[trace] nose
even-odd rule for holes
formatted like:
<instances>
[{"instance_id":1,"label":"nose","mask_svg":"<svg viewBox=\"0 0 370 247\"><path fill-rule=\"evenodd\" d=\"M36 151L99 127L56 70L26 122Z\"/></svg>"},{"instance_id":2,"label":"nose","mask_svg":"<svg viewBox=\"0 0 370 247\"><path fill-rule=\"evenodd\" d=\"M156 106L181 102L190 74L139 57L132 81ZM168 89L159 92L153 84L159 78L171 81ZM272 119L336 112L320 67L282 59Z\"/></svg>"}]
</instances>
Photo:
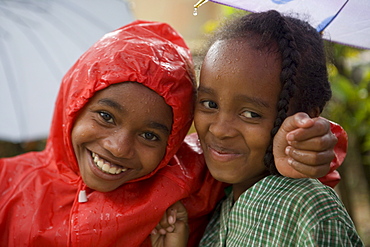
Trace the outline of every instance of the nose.
<instances>
[{"instance_id":1,"label":"nose","mask_svg":"<svg viewBox=\"0 0 370 247\"><path fill-rule=\"evenodd\" d=\"M129 159L133 157L135 153L134 138L133 134L129 133L126 131L114 131L108 136L103 140L103 146L105 150L106 150L114 156L118 158L124 158Z\"/></svg>"},{"instance_id":2,"label":"nose","mask_svg":"<svg viewBox=\"0 0 370 247\"><path fill-rule=\"evenodd\" d=\"M236 136L238 132L235 127L236 127L234 118L228 114L217 114L217 115L210 124L209 128L209 132L213 134L216 137L220 139L228 138Z\"/></svg>"}]
</instances>

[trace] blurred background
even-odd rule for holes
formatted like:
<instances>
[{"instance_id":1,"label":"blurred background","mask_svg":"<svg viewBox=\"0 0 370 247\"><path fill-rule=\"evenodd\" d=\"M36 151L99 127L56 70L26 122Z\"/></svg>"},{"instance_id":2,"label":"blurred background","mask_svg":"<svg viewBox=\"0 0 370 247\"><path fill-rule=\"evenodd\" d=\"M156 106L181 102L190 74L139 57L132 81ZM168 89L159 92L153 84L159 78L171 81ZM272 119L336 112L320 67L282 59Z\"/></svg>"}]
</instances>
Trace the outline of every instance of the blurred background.
<instances>
[{"instance_id":1,"label":"blurred background","mask_svg":"<svg viewBox=\"0 0 370 247\"><path fill-rule=\"evenodd\" d=\"M99 30L91 30L77 26L68 26L78 35L68 35L75 39L85 37L85 43L72 53L71 48L64 66L60 65L58 72L53 74L53 83L46 93L36 96L37 100L43 99L46 94L50 101L39 103L48 108L34 107L38 109L36 120L29 120L30 114L18 119L23 123L33 122L42 129L34 135L8 137L9 127L1 124L10 121L10 114L6 112L1 112L0 131L6 133L0 135L0 157L9 157L26 152L42 150L44 148L50 124L53 105L53 101L57 93L58 87L63 75L81 54L104 34L135 19L140 19L165 22L170 24L181 33L192 51L197 71L202 60L202 52L208 36L224 19L229 17L239 10L209 2L200 7L196 16L193 15L193 5L197 2L193 0L150 0L152 1L142 0L116 1L122 9L110 5L113 13L104 13L109 7L108 1L96 0L86 1L78 0L74 1L81 4L75 12L79 15L84 9L84 4L92 5L96 4L95 12L86 13L86 19L90 20L92 16L98 17L108 24L101 26ZM333 97L323 116L342 125L347 132L349 139L348 153L345 162L339 169L342 179L336 189L355 223L358 231L367 246L370 246L370 100L369 96L370 84L370 51L355 48L348 46L326 42L329 60L328 64L333 93ZM12 6L11 1L0 0L0 51L3 65L0 69L1 80L9 80L16 77L18 73L11 74L9 68L5 67L4 63L9 64L4 58L4 53L11 57L16 56L10 49L8 42L10 31L5 29L11 24L5 24L4 18L20 23L20 17L9 17L9 7L14 13L20 10L20 4ZM8 95L14 93L9 85L2 83L0 87L0 91L11 90L6 95L0 97L1 108L11 109L17 107L19 101L24 96L19 96L7 99ZM55 60L59 59L54 53L64 45L55 45L46 52ZM81 33L79 28L94 33L91 37ZM51 6L43 6L39 11L40 15ZM34 86L25 91L33 90L37 91L42 85ZM30 26L35 20L21 20ZM17 14L26 16L23 9ZM38 34L36 41L42 39L42 35ZM91 21L91 25L97 25L98 21ZM109 25L107 20L116 18ZM22 91L24 86L20 85L18 91ZM44 18L44 22L51 23L51 21ZM67 0L57 1L66 4ZM29 105L36 99L31 98ZM27 66L30 62L22 62ZM24 57L24 53L19 54ZM21 64L17 61L17 66Z\"/></svg>"}]
</instances>

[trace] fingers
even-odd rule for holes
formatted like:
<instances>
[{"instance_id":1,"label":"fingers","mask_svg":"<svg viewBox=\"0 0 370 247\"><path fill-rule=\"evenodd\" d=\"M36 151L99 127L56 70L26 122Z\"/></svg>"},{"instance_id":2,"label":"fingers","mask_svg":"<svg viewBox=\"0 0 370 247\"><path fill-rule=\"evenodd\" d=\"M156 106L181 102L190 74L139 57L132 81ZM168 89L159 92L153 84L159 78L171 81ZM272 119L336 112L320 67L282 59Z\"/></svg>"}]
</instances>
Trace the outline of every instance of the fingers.
<instances>
[{"instance_id":1,"label":"fingers","mask_svg":"<svg viewBox=\"0 0 370 247\"><path fill-rule=\"evenodd\" d=\"M175 230L176 216L176 210L170 207L171 208L167 209L163 216L161 220L155 228L159 234L164 235L172 232Z\"/></svg>"},{"instance_id":2,"label":"fingers","mask_svg":"<svg viewBox=\"0 0 370 247\"><path fill-rule=\"evenodd\" d=\"M338 141L336 136L331 132L329 120L318 118L310 119L308 115L303 113L298 113L285 120L274 139L274 154L276 167L282 175L295 178L309 177L314 178L318 178L326 175L330 169L330 164L335 156L334 147Z\"/></svg>"},{"instance_id":3,"label":"fingers","mask_svg":"<svg viewBox=\"0 0 370 247\"><path fill-rule=\"evenodd\" d=\"M176 228L181 227L186 227L188 218L186 209L183 204L179 201L169 207L165 212L162 218L154 230L156 230L152 233L158 233L164 235L168 233L176 232Z\"/></svg>"},{"instance_id":4,"label":"fingers","mask_svg":"<svg viewBox=\"0 0 370 247\"><path fill-rule=\"evenodd\" d=\"M288 142L288 146L289 145L293 148L299 150L305 150L319 152L329 150L333 151L334 147L335 146L337 142L337 138L333 135L329 133L319 137L315 137L307 140L301 141L294 141Z\"/></svg>"},{"instance_id":5,"label":"fingers","mask_svg":"<svg viewBox=\"0 0 370 247\"><path fill-rule=\"evenodd\" d=\"M299 176L302 177L319 178L324 176L329 173L330 167L330 163L326 163L326 164L311 166L313 165L307 165L303 163L298 162L293 160L293 161L290 165L299 173L303 176Z\"/></svg>"},{"instance_id":6,"label":"fingers","mask_svg":"<svg viewBox=\"0 0 370 247\"><path fill-rule=\"evenodd\" d=\"M151 232L151 241L153 247L164 247L171 246L182 247L186 247L189 235L189 230L187 220L188 219L186 210L181 202L177 202L169 207L164 214L161 220L157 225Z\"/></svg>"},{"instance_id":7,"label":"fingers","mask_svg":"<svg viewBox=\"0 0 370 247\"><path fill-rule=\"evenodd\" d=\"M314 123L314 120L310 118L308 114L301 112L300 112L286 118L281 127L286 133L287 133L296 129L301 128L307 128L311 127Z\"/></svg>"},{"instance_id":8,"label":"fingers","mask_svg":"<svg viewBox=\"0 0 370 247\"><path fill-rule=\"evenodd\" d=\"M176 211L176 220L180 220L186 222L186 224L188 220L188 216L187 211L184 205L179 201L177 202L170 207Z\"/></svg>"},{"instance_id":9,"label":"fingers","mask_svg":"<svg viewBox=\"0 0 370 247\"><path fill-rule=\"evenodd\" d=\"M304 150L296 149L290 146L288 146L285 151L287 156L291 159L299 163L303 163L307 165L315 166L319 165L328 164L334 159L335 155L335 153L333 149L325 149L322 151L316 151ZM292 160L288 162L292 163Z\"/></svg>"},{"instance_id":10,"label":"fingers","mask_svg":"<svg viewBox=\"0 0 370 247\"><path fill-rule=\"evenodd\" d=\"M274 153L275 157L280 158L285 155L284 151L286 147L294 142L300 141L300 139L296 139L296 135L301 138L303 134L298 131L302 128L310 128L315 122L305 113L297 113L292 116L286 118L276 134L273 141L274 145Z\"/></svg>"},{"instance_id":11,"label":"fingers","mask_svg":"<svg viewBox=\"0 0 370 247\"><path fill-rule=\"evenodd\" d=\"M309 127L301 128L297 128L287 133L287 138L288 142L299 142L306 141L311 139L315 140L319 140L319 138L324 137L327 142L331 144L331 145L336 144L336 141L332 143L332 140L336 140L336 139L335 135L331 133L330 127L330 123L326 119L320 118L315 118L313 119L312 120L312 125Z\"/></svg>"},{"instance_id":12,"label":"fingers","mask_svg":"<svg viewBox=\"0 0 370 247\"><path fill-rule=\"evenodd\" d=\"M330 164L333 159L335 154L332 150L329 150L321 152L311 152L299 150L295 150L292 148L287 148L287 152L289 157L288 161L289 165L298 172L303 175L302 177L319 178L325 176L329 172L330 168Z\"/></svg>"}]
</instances>

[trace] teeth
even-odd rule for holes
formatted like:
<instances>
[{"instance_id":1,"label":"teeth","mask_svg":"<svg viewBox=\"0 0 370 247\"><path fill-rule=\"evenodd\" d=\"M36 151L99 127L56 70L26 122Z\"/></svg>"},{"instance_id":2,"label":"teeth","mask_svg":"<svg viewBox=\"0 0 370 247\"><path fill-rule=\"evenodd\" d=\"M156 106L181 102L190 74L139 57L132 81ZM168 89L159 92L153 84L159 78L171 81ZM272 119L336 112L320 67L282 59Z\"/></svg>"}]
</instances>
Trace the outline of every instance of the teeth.
<instances>
[{"instance_id":1,"label":"teeth","mask_svg":"<svg viewBox=\"0 0 370 247\"><path fill-rule=\"evenodd\" d=\"M98 167L103 168L104 162L101 160L97 160L99 161L94 163L96 163Z\"/></svg>"},{"instance_id":2,"label":"teeth","mask_svg":"<svg viewBox=\"0 0 370 247\"><path fill-rule=\"evenodd\" d=\"M116 170L118 170L114 167L111 167L108 172L111 174L116 174Z\"/></svg>"},{"instance_id":3,"label":"teeth","mask_svg":"<svg viewBox=\"0 0 370 247\"><path fill-rule=\"evenodd\" d=\"M110 167L108 164L104 164L102 168L102 170L108 173L109 173Z\"/></svg>"},{"instance_id":4,"label":"teeth","mask_svg":"<svg viewBox=\"0 0 370 247\"><path fill-rule=\"evenodd\" d=\"M114 165L108 162L101 159L100 159L98 155L92 152L92 157L95 164L99 169L107 173L112 174L119 174L122 172L128 171L126 170L128 169L120 166Z\"/></svg>"}]
</instances>

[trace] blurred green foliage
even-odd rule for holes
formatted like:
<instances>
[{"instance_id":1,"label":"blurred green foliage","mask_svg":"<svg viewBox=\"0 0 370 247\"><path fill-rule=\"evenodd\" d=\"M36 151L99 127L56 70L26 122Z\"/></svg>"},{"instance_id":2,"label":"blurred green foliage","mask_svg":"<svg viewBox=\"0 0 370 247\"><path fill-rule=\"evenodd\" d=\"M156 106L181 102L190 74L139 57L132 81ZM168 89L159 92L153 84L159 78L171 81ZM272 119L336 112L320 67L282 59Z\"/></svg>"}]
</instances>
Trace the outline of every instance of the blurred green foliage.
<instances>
[{"instance_id":1,"label":"blurred green foliage","mask_svg":"<svg viewBox=\"0 0 370 247\"><path fill-rule=\"evenodd\" d=\"M332 100L327 107L324 115L329 117L332 120L341 124L349 135L355 135L356 139L359 143L360 153L362 157L362 161L364 165L370 166L370 100L369 96L370 84L370 52L353 48L346 46L336 44L331 47L332 56L328 67L329 69L329 77L331 82L333 94Z\"/></svg>"},{"instance_id":2,"label":"blurred green foliage","mask_svg":"<svg viewBox=\"0 0 370 247\"><path fill-rule=\"evenodd\" d=\"M347 156L344 162L338 170L342 177L341 182L337 185L342 200L355 223L358 231L366 246L370 245L370 174L370 100L369 96L370 86L370 51L362 50L343 45L327 43L329 58L328 64L329 74L329 79L331 83L333 95L323 114L327 118L340 124L346 131L348 135L348 147Z\"/></svg>"}]
</instances>

